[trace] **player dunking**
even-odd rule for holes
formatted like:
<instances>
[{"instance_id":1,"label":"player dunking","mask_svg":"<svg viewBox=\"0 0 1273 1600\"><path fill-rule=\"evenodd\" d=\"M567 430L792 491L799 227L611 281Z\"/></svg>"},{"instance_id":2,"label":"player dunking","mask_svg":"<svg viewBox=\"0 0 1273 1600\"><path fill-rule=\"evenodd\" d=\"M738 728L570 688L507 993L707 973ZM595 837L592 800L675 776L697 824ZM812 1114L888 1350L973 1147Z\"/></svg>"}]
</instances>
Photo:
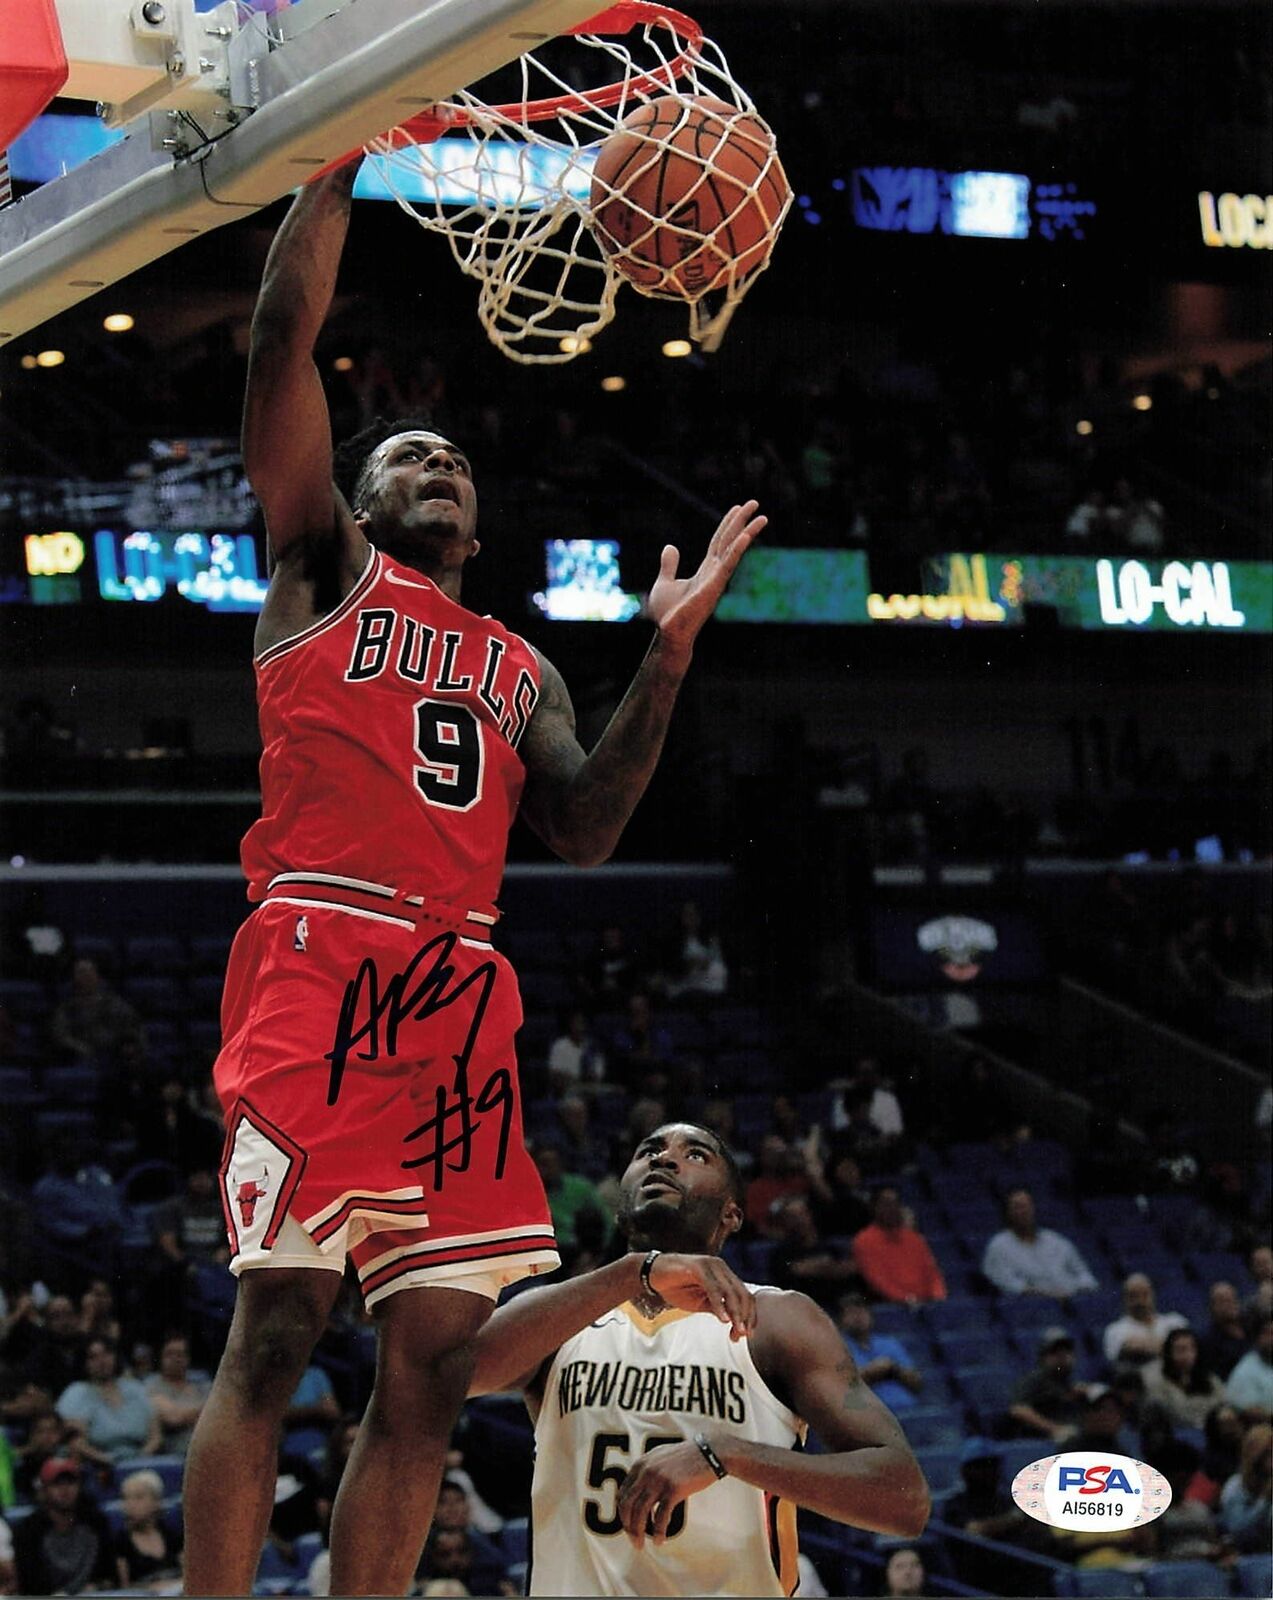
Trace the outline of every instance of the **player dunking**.
<instances>
[{"instance_id":1,"label":"player dunking","mask_svg":"<svg viewBox=\"0 0 1273 1600\"><path fill-rule=\"evenodd\" d=\"M659 1292L660 1251L716 1251L743 1223L740 1179L731 1154L715 1134L691 1124L659 1127L639 1145L623 1178L618 1224L631 1250L642 1252L585 1276L519 1296L494 1314L478 1335L472 1393L521 1387L536 1422L530 1585L531 1595L791 1595L796 1579L795 1507L865 1528L913 1538L926 1523L930 1499L923 1477L897 1422L862 1381L840 1335L825 1314L802 1294L756 1288L751 1336L740 1341L713 1319L674 1308ZM817 1433L827 1454L801 1453L806 1424ZM633 1263L646 1262L644 1286Z\"/></svg>"},{"instance_id":2,"label":"player dunking","mask_svg":"<svg viewBox=\"0 0 1273 1600\"><path fill-rule=\"evenodd\" d=\"M239 1290L227 1347L192 1444L185 1481L186 1585L191 1594L249 1594L272 1503L280 1423L352 1258L380 1332L375 1388L332 1515L332 1592L405 1594L432 1515L449 1433L468 1387L475 1337L503 1284L558 1263L545 1196L523 1146L512 1037L522 1017L514 976L490 943L510 824L518 809L559 856L584 866L608 857L651 776L697 634L763 521L752 501L728 512L693 577L677 579L677 551L667 547L648 604L656 635L628 694L590 755L577 744L570 699L556 670L507 628L460 607L461 570L477 549L475 488L464 453L430 430L398 423L368 442L349 503L333 485L330 422L312 351L331 302L347 228L355 170L350 166L309 186L294 203L272 246L253 323L243 432L246 469L265 512L273 569L254 644L262 738L262 812L241 851L255 911L238 934L228 965L215 1081L228 1118L222 1189ZM737 1282L709 1261L666 1290L683 1306L708 1305L742 1325Z\"/></svg>"}]
</instances>

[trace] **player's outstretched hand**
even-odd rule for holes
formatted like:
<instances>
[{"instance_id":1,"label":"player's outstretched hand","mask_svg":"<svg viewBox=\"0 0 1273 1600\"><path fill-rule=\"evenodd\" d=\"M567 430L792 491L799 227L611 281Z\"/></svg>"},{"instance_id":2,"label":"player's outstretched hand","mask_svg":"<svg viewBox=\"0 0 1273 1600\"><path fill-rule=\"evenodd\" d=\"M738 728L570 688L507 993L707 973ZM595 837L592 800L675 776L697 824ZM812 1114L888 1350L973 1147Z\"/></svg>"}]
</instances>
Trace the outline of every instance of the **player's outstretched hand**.
<instances>
[{"instance_id":1,"label":"player's outstretched hand","mask_svg":"<svg viewBox=\"0 0 1273 1600\"><path fill-rule=\"evenodd\" d=\"M625 1531L638 1550L648 1535L659 1546L667 1536L674 1513L684 1500L716 1482L716 1476L696 1443L687 1441L657 1446L643 1454L632 1466L618 1491L617 1511Z\"/></svg>"},{"instance_id":2,"label":"player's outstretched hand","mask_svg":"<svg viewBox=\"0 0 1273 1600\"><path fill-rule=\"evenodd\" d=\"M664 546L657 579L647 598L646 613L669 643L688 649L705 621L711 615L743 555L767 524L767 517L757 514L758 501L752 500L732 507L716 529L699 569L692 577L677 578L680 552L672 545Z\"/></svg>"},{"instance_id":3,"label":"player's outstretched hand","mask_svg":"<svg viewBox=\"0 0 1273 1600\"><path fill-rule=\"evenodd\" d=\"M751 1335L755 1321L755 1305L752 1293L719 1257L662 1252L655 1258L649 1277L651 1287L668 1306L691 1312L708 1312L730 1326L731 1339L736 1340Z\"/></svg>"}]
</instances>

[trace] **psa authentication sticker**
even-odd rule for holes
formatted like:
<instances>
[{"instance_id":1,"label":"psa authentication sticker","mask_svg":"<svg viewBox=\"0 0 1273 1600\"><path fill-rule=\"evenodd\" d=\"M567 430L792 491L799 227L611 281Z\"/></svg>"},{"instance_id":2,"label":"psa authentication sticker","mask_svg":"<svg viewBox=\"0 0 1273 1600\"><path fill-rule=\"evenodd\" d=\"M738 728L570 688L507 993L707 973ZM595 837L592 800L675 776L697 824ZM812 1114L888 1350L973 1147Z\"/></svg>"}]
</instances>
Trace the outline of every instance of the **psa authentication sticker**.
<instances>
[{"instance_id":1,"label":"psa authentication sticker","mask_svg":"<svg viewBox=\"0 0 1273 1600\"><path fill-rule=\"evenodd\" d=\"M1029 1516L1053 1528L1074 1531L1115 1531L1151 1522L1168 1510L1172 1490L1163 1475L1151 1466L1128 1457L1106 1452L1067 1452L1040 1459L1018 1472L1011 1487L1014 1503Z\"/></svg>"}]
</instances>

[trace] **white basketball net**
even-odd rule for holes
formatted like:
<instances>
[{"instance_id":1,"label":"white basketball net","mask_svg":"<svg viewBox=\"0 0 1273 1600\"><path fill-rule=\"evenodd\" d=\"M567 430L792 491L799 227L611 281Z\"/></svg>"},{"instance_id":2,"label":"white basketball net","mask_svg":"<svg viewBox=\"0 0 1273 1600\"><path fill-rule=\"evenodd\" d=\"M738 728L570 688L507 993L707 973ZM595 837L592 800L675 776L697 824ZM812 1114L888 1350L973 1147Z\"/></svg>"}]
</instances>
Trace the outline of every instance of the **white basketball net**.
<instances>
[{"instance_id":1,"label":"white basketball net","mask_svg":"<svg viewBox=\"0 0 1273 1600\"><path fill-rule=\"evenodd\" d=\"M624 276L595 236L590 198L596 150L638 106L670 95L685 104L704 94L728 105L731 115L719 114L726 127L743 114L769 137L759 170L744 186L732 172L729 191L740 196L725 223L745 208L762 217L771 242L784 221L791 197L767 127L734 79L719 47L709 40L688 44L652 6L628 8L650 14L631 41L597 34L574 34L569 41L592 53L577 64L589 74L569 83L531 53L519 58L521 99L497 108L466 89L430 109L440 122L461 130L422 144L400 127L365 147L375 172L399 204L424 228L444 235L460 268L480 284L478 315L492 342L510 359L530 365L573 360L614 317L616 292L625 281L643 295L689 303L690 336L708 352L717 349L737 305L768 263L768 255L744 274L731 266L724 278L690 294L675 278L675 268L646 268L657 281L639 284ZM634 208L647 225L625 248L633 252L660 227L680 235L683 260L713 236ZM678 131L662 123L636 165L642 170L658 161ZM558 96L570 101L544 123L525 115L532 102ZM598 109L586 94L606 83L621 88L614 106ZM712 150L695 157L709 174L725 132Z\"/></svg>"}]
</instances>

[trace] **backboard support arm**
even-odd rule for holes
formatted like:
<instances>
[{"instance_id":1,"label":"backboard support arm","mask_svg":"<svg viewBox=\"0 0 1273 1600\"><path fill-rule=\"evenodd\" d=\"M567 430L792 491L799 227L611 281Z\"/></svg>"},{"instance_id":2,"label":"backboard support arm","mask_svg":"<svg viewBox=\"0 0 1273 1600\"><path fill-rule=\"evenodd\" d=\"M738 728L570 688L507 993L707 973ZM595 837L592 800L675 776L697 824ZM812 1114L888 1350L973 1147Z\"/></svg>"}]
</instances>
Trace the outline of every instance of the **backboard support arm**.
<instances>
[{"instance_id":1,"label":"backboard support arm","mask_svg":"<svg viewBox=\"0 0 1273 1600\"><path fill-rule=\"evenodd\" d=\"M0 345L11 340L182 244L276 200L352 149L553 36L587 19L598 7L594 0L357 0L274 49L258 34L259 53L233 61L230 103L250 108L237 126L187 152L172 149L177 112L153 112L122 140L74 171L47 184L0 212Z\"/></svg>"}]
</instances>

